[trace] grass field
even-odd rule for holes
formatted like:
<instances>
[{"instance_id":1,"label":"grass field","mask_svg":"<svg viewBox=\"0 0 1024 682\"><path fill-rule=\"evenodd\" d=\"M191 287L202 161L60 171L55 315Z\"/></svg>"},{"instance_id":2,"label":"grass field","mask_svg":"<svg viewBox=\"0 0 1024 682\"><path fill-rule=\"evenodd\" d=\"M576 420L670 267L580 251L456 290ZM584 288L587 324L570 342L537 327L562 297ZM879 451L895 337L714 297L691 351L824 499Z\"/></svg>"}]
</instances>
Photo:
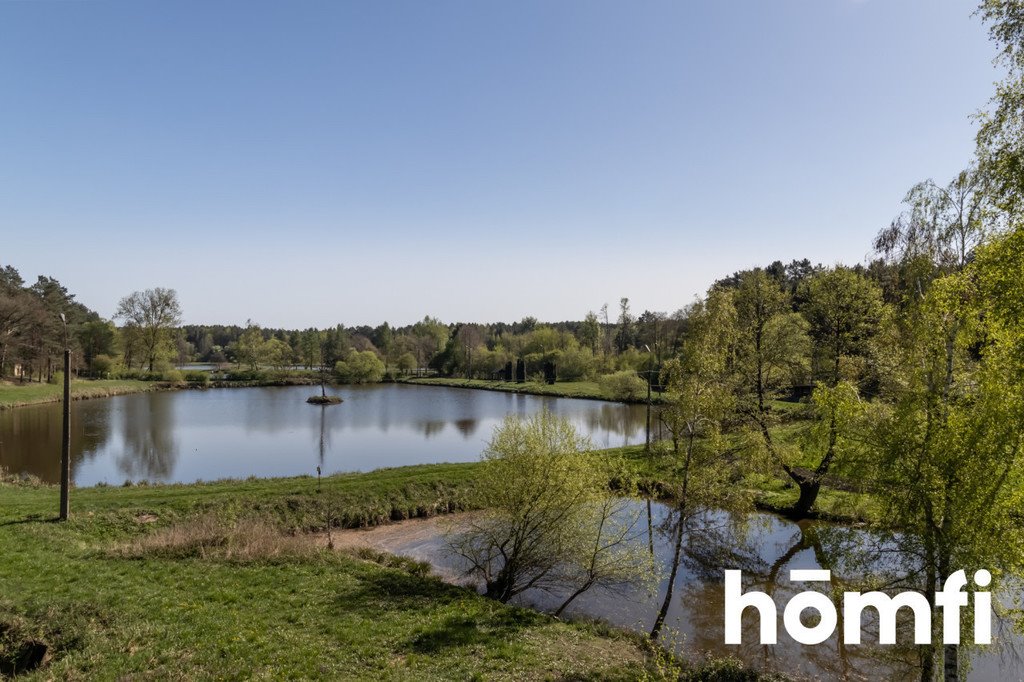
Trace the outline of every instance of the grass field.
<instances>
[{"instance_id":1,"label":"grass field","mask_svg":"<svg viewBox=\"0 0 1024 682\"><path fill-rule=\"evenodd\" d=\"M99 487L73 491L71 521L53 523L57 489L0 484L0 674L11 674L19 663L32 663L32 647L45 643L48 662L29 679L200 678L247 679L451 679L638 678L646 674L645 649L635 638L595 626L567 624L527 610L507 607L422 575L422 567L389 560L386 565L310 546L302 551L279 551L295 542L288 528L316 528L331 507L337 523L352 525L461 508L470 489L471 465L423 467L325 478L319 495L315 477L173 486ZM190 523L213 516L225 531L219 535L189 531ZM161 538L172 528L191 540L168 550L167 542L145 543L146 538ZM255 525L271 535L256 544L230 531Z\"/></svg>"},{"instance_id":2,"label":"grass field","mask_svg":"<svg viewBox=\"0 0 1024 682\"><path fill-rule=\"evenodd\" d=\"M63 390L62 385L42 383L16 383L0 382L0 409L42 403L61 402ZM73 400L103 397L154 390L157 385L153 382L130 380L73 380L71 387Z\"/></svg>"}]
</instances>

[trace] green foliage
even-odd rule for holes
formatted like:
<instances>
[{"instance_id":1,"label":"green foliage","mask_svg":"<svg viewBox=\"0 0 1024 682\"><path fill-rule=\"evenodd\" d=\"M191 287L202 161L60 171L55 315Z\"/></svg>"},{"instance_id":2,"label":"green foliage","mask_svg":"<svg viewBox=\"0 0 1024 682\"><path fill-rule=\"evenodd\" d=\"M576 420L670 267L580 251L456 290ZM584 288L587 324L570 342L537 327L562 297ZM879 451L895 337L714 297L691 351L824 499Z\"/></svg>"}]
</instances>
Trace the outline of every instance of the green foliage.
<instances>
[{"instance_id":1,"label":"green foliage","mask_svg":"<svg viewBox=\"0 0 1024 682\"><path fill-rule=\"evenodd\" d=\"M559 351L553 359L556 364L559 379L565 381L577 381L594 378L594 356L590 348L572 348L563 351Z\"/></svg>"},{"instance_id":2,"label":"green foliage","mask_svg":"<svg viewBox=\"0 0 1024 682\"><path fill-rule=\"evenodd\" d=\"M833 386L844 377L855 381L861 377L859 372L851 376L843 376L843 360L852 357L864 358L868 355L871 341L877 331L885 312L880 288L864 276L848 268L838 267L814 274L803 287L802 296L805 301L800 310L809 323L808 333L814 342L818 369L817 374Z\"/></svg>"},{"instance_id":3,"label":"green foliage","mask_svg":"<svg viewBox=\"0 0 1024 682\"><path fill-rule=\"evenodd\" d=\"M101 354L93 357L90 368L95 376L103 378L108 376L111 372L115 370L117 363L116 359L109 355L105 355Z\"/></svg>"},{"instance_id":4,"label":"green foliage","mask_svg":"<svg viewBox=\"0 0 1024 682\"><path fill-rule=\"evenodd\" d=\"M340 383L360 384L377 383L383 379L385 372L385 366L375 352L367 350L353 352L348 355L344 361L339 361L335 366L335 375Z\"/></svg>"},{"instance_id":5,"label":"green foliage","mask_svg":"<svg viewBox=\"0 0 1024 682\"><path fill-rule=\"evenodd\" d=\"M1018 346L1024 324L1012 311L1021 304L1014 296L1015 278L1024 268L1024 253L1019 232L994 240L963 273L937 279L920 302L909 311L904 323L891 332L891 352L885 356L887 373L894 377L886 385L885 402L876 403L871 418L872 480L876 482L886 518L897 529L892 540L917 560L906 570L919 577L916 584L930 596L950 573L959 568L986 567L997 578L1024 574L1024 531L1018 513L1024 504L1024 433L1024 364ZM926 649L925 662L937 666L938 649Z\"/></svg>"},{"instance_id":6,"label":"green foliage","mask_svg":"<svg viewBox=\"0 0 1024 682\"><path fill-rule=\"evenodd\" d=\"M977 139L977 152L982 172L988 185L987 191L995 204L1012 223L1021 219L1021 199L1024 195L1024 46L1024 6L1017 0L982 0L978 12L988 25L991 38L999 48L998 62L1005 68L1005 77L997 85L995 96L991 100L989 110L982 113Z\"/></svg>"},{"instance_id":7,"label":"green foliage","mask_svg":"<svg viewBox=\"0 0 1024 682\"><path fill-rule=\"evenodd\" d=\"M510 668L525 679L635 679L644 673L644 653L633 638L591 626L565 623L528 610L505 606L421 574L423 566L364 553L359 556L309 547L302 553L235 561L214 550L181 558L149 552L133 559L117 549L154 539L214 513L228 528L253 517L279 529L294 543L313 539L287 535L293 517L276 518L295 507L309 511L309 528L324 522L325 503L347 503L347 517L388 521L390 499L402 510L430 509L454 487L462 487L474 465L411 468L323 478L323 493L317 496L315 478L299 478L176 486L86 488L75 491L70 523L51 524L54 488L3 488L0 509L0 547L18 547L18 552L0 552L0 582L6 587L0 602L0 667L11 649L30 639L47 643L52 660L27 679L104 679L160 677L178 679L260 678L441 680L507 677Z\"/></svg>"},{"instance_id":8,"label":"green foliage","mask_svg":"<svg viewBox=\"0 0 1024 682\"><path fill-rule=\"evenodd\" d=\"M598 381L603 393L610 398L617 401L634 402L641 400L647 393L647 383L637 375L635 371L625 370L600 377Z\"/></svg>"},{"instance_id":9,"label":"green foliage","mask_svg":"<svg viewBox=\"0 0 1024 682\"><path fill-rule=\"evenodd\" d=\"M411 352L407 352L399 356L396 363L397 366L400 371L405 373L409 373L417 369L417 361L415 356Z\"/></svg>"},{"instance_id":10,"label":"green foliage","mask_svg":"<svg viewBox=\"0 0 1024 682\"><path fill-rule=\"evenodd\" d=\"M610 459L589 454L590 442L579 435L568 420L545 411L525 420L509 415L497 429L484 452L476 481L478 498L485 511L469 520L466 527L448 537L452 550L469 562L472 574L484 583L487 595L504 602L527 589L566 588L575 596L591 588L625 583L651 573L649 562L631 539L636 520L621 501L609 497Z\"/></svg>"},{"instance_id":11,"label":"green foliage","mask_svg":"<svg viewBox=\"0 0 1024 682\"><path fill-rule=\"evenodd\" d=\"M184 373L184 380L190 383L197 384L205 384L209 383L210 378L208 373L204 371L189 371Z\"/></svg>"}]
</instances>

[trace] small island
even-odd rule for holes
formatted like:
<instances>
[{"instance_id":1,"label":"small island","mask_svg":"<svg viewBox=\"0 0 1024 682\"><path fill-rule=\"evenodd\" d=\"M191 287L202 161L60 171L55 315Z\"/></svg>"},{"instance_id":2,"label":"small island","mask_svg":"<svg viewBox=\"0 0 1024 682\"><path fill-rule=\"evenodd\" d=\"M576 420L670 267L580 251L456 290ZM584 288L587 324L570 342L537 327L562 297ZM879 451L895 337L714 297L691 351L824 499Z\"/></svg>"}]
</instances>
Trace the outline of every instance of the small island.
<instances>
[{"instance_id":1,"label":"small island","mask_svg":"<svg viewBox=\"0 0 1024 682\"><path fill-rule=\"evenodd\" d=\"M305 401L308 403L318 405L328 405L339 404L343 402L343 400L340 396L322 394L324 395L318 395L311 396Z\"/></svg>"}]
</instances>

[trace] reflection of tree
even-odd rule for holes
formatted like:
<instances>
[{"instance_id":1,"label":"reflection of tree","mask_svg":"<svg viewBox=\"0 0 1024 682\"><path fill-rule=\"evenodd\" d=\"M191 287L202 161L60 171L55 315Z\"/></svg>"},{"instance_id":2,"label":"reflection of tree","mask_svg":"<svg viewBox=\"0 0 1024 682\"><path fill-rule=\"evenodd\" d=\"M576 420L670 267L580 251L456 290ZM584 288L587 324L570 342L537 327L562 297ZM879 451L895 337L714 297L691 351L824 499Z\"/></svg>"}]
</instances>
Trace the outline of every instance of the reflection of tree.
<instances>
[{"instance_id":1,"label":"reflection of tree","mask_svg":"<svg viewBox=\"0 0 1024 682\"><path fill-rule=\"evenodd\" d=\"M48 483L57 483L60 477L59 465L61 445L62 417L60 404L51 404L0 411L0 465L15 474L31 474ZM110 439L109 403L105 401L77 403L72 404L71 439L72 469L73 473L86 461L90 460Z\"/></svg>"},{"instance_id":2,"label":"reflection of tree","mask_svg":"<svg viewBox=\"0 0 1024 682\"><path fill-rule=\"evenodd\" d=\"M466 438L471 437L476 431L479 425L479 420L472 418L467 418L465 419L460 419L455 421L455 425L459 432Z\"/></svg>"},{"instance_id":3,"label":"reflection of tree","mask_svg":"<svg viewBox=\"0 0 1024 682\"><path fill-rule=\"evenodd\" d=\"M325 428L326 412L327 405L320 405L319 441L319 464L321 468L325 462L325 452L330 449L328 434Z\"/></svg>"},{"instance_id":4,"label":"reflection of tree","mask_svg":"<svg viewBox=\"0 0 1024 682\"><path fill-rule=\"evenodd\" d=\"M422 420L417 423L417 425L427 439L443 431L447 422L444 420Z\"/></svg>"},{"instance_id":5,"label":"reflection of tree","mask_svg":"<svg viewBox=\"0 0 1024 682\"><path fill-rule=\"evenodd\" d=\"M178 453L174 433L174 412L172 403L173 395L157 393L134 396L123 402L124 451L117 459L118 468L127 478L161 481L170 479L176 463Z\"/></svg>"},{"instance_id":6,"label":"reflection of tree","mask_svg":"<svg viewBox=\"0 0 1024 682\"><path fill-rule=\"evenodd\" d=\"M723 568L739 568L747 571L760 569L763 563L745 538L745 525L735 522L738 517L718 511L700 508L689 511L684 507L674 507L659 524L658 532L672 541L672 552L669 561L666 593L652 629L652 637L656 637L660 631L670 607L680 567L684 567L699 578L702 583L718 580L722 575Z\"/></svg>"},{"instance_id":7,"label":"reflection of tree","mask_svg":"<svg viewBox=\"0 0 1024 682\"><path fill-rule=\"evenodd\" d=\"M626 441L630 441L643 429L646 422L646 416L643 409L628 405L614 404L602 404L596 408L587 410L584 415L587 428L590 433L605 432L617 435L624 436Z\"/></svg>"},{"instance_id":8,"label":"reflection of tree","mask_svg":"<svg viewBox=\"0 0 1024 682\"><path fill-rule=\"evenodd\" d=\"M817 566L831 571L830 595L838 613L842 614L843 592L848 591L865 591L882 588L877 578L880 562L876 555L874 562L868 558L876 552L863 553L873 544L864 542L864 531L804 521L798 524L798 532L792 539L789 546L772 564L760 580L766 593L774 597L780 585L780 577L785 576L788 585L788 573L784 570L801 552L812 551ZM840 616L834 636L820 646L803 648L803 656L813 663L815 669L837 679L868 679L865 675L871 670L871 677L878 677L883 671L886 677L901 678L910 673L912 668L913 647L902 644L894 646L872 646L868 643L878 639L878 620L868 609L863 616L864 622L846 624ZM846 626L862 628L862 645L848 648L844 642ZM898 625L898 642L912 642L909 619L901 619ZM876 578L870 582L856 577L855 567L869 569ZM766 660L774 658L773 647L766 646L761 649ZM789 593L810 587L801 585L788 587ZM776 598L780 613L788 599ZM751 642L757 633L751 633Z\"/></svg>"}]
</instances>

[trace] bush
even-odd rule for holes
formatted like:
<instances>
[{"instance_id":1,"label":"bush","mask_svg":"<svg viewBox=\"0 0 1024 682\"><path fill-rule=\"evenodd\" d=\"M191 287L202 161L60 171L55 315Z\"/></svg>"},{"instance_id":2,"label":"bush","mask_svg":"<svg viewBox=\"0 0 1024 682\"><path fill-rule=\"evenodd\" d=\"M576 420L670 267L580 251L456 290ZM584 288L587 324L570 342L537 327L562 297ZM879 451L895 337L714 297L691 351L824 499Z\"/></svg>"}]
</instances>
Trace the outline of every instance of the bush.
<instances>
[{"instance_id":1,"label":"bush","mask_svg":"<svg viewBox=\"0 0 1024 682\"><path fill-rule=\"evenodd\" d=\"M603 376L599 378L599 384L603 393L615 400L624 401L640 401L647 393L647 383L633 371L626 370Z\"/></svg>"},{"instance_id":2,"label":"bush","mask_svg":"<svg viewBox=\"0 0 1024 682\"><path fill-rule=\"evenodd\" d=\"M160 380L165 382L176 383L182 382L185 380L184 373L178 370L164 370L160 375Z\"/></svg>"},{"instance_id":3,"label":"bush","mask_svg":"<svg viewBox=\"0 0 1024 682\"><path fill-rule=\"evenodd\" d=\"M209 381L209 373L202 371L187 371L184 376L186 382L206 385Z\"/></svg>"},{"instance_id":4,"label":"bush","mask_svg":"<svg viewBox=\"0 0 1024 682\"><path fill-rule=\"evenodd\" d=\"M49 379L49 384L63 385L64 377L63 371L56 371L52 373Z\"/></svg>"},{"instance_id":5,"label":"bush","mask_svg":"<svg viewBox=\"0 0 1024 682\"><path fill-rule=\"evenodd\" d=\"M592 377L594 369L594 357L589 348L578 348L562 351L555 359L559 379L565 381L576 381Z\"/></svg>"},{"instance_id":6,"label":"bush","mask_svg":"<svg viewBox=\"0 0 1024 682\"><path fill-rule=\"evenodd\" d=\"M338 362L335 367L335 373L339 382L356 384L377 383L381 381L385 373L385 365L373 351L352 352L346 360Z\"/></svg>"},{"instance_id":7,"label":"bush","mask_svg":"<svg viewBox=\"0 0 1024 682\"><path fill-rule=\"evenodd\" d=\"M91 363L90 370L94 376L105 377L109 375L114 369L117 361L111 356L102 354L94 357Z\"/></svg>"}]
</instances>

